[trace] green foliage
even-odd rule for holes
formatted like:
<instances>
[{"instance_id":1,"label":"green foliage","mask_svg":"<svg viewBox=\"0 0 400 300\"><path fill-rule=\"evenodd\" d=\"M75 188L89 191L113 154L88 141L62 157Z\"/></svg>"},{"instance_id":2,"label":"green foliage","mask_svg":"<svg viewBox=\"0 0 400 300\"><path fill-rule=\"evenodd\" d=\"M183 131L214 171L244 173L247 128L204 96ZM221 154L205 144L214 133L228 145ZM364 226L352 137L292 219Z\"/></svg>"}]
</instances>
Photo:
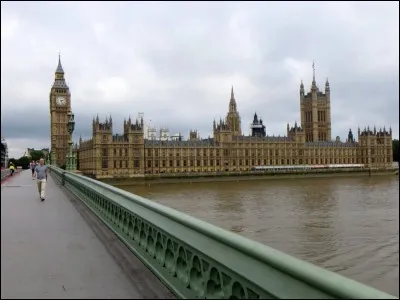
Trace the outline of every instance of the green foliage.
<instances>
[{"instance_id":1,"label":"green foliage","mask_svg":"<svg viewBox=\"0 0 400 300\"><path fill-rule=\"evenodd\" d=\"M393 149L393 161L399 162L400 160L400 155L399 140L395 139L392 141Z\"/></svg>"},{"instance_id":2,"label":"green foliage","mask_svg":"<svg viewBox=\"0 0 400 300\"><path fill-rule=\"evenodd\" d=\"M18 160L14 158L10 158L8 162L9 166L12 162L14 165L14 166L18 166Z\"/></svg>"},{"instance_id":3,"label":"green foliage","mask_svg":"<svg viewBox=\"0 0 400 300\"><path fill-rule=\"evenodd\" d=\"M13 163L15 167L23 167L21 168L25 169L29 168L29 163L30 165L31 160L30 158L26 156L22 156L22 157L18 159L12 158L9 159L9 164L12 163Z\"/></svg>"},{"instance_id":4,"label":"green foliage","mask_svg":"<svg viewBox=\"0 0 400 300\"><path fill-rule=\"evenodd\" d=\"M40 158L44 158L44 153L40 150L34 150L30 152L31 156L31 160L35 160L36 161L40 160Z\"/></svg>"},{"instance_id":5,"label":"green foliage","mask_svg":"<svg viewBox=\"0 0 400 300\"><path fill-rule=\"evenodd\" d=\"M31 161L29 157L25 156L21 157L18 161L19 166L22 166L23 169L28 169L29 167L29 165Z\"/></svg>"}]
</instances>

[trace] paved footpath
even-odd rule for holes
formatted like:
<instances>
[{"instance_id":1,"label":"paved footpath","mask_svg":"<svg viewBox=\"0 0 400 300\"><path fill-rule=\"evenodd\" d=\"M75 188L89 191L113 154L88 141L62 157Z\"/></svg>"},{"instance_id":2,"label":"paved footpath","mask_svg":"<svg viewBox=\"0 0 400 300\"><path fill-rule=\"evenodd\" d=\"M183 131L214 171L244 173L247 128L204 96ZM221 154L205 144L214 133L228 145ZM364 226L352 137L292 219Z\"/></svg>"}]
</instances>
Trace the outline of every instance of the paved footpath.
<instances>
[{"instance_id":1,"label":"paved footpath","mask_svg":"<svg viewBox=\"0 0 400 300\"><path fill-rule=\"evenodd\" d=\"M116 261L85 220L70 200L56 184L50 176L46 188L46 200L41 203L35 180L32 180L30 169L17 174L1 185L1 298L87 298L100 298L104 299L131 298L141 299L146 298L139 289Z\"/></svg>"}]
</instances>

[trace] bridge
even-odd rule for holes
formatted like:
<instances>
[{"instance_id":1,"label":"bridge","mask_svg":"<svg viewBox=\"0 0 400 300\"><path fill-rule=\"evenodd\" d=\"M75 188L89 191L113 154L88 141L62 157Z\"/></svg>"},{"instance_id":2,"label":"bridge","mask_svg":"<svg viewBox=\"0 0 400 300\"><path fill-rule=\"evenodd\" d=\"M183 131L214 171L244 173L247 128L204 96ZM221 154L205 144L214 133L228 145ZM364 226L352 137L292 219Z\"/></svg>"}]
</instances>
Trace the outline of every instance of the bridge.
<instances>
[{"instance_id":1,"label":"bridge","mask_svg":"<svg viewBox=\"0 0 400 300\"><path fill-rule=\"evenodd\" d=\"M398 298L293 257L261 244L146 199L98 181L52 166L46 189L46 201L40 201L35 181L31 177L31 171L22 171L1 185L1 223L2 245L1 298L120 298L153 299L194 298L225 299L229 298L254 299L394 299Z\"/></svg>"}]
</instances>

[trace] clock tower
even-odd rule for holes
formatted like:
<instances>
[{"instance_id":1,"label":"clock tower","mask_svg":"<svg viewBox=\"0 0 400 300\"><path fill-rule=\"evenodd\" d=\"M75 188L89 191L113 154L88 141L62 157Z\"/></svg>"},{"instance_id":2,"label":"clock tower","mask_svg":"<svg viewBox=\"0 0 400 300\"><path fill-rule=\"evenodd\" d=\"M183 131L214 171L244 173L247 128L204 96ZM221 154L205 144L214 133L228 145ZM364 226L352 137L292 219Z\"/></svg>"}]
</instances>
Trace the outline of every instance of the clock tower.
<instances>
[{"instance_id":1,"label":"clock tower","mask_svg":"<svg viewBox=\"0 0 400 300\"><path fill-rule=\"evenodd\" d=\"M71 110L70 93L69 88L65 82L64 73L61 62L60 54L57 68L55 72L55 77L54 82L51 88L49 100L51 120L51 151L55 151L55 157L57 166L62 166L66 164L66 156L68 152L68 148L69 134L67 128L68 118L68 114Z\"/></svg>"}]
</instances>

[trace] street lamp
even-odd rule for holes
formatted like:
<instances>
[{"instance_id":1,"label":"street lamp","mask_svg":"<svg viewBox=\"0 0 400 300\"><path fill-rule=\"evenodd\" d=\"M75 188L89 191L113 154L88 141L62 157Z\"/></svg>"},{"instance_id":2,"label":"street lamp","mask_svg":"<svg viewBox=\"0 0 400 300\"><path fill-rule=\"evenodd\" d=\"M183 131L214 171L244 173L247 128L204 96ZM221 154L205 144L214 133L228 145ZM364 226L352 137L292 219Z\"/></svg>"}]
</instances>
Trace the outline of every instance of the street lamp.
<instances>
[{"instance_id":1,"label":"street lamp","mask_svg":"<svg viewBox=\"0 0 400 300\"><path fill-rule=\"evenodd\" d=\"M52 148L51 154L51 158L50 156L51 161L51 165L55 166L57 165L56 162L56 152L55 147L53 150Z\"/></svg>"},{"instance_id":2,"label":"street lamp","mask_svg":"<svg viewBox=\"0 0 400 300\"><path fill-rule=\"evenodd\" d=\"M73 145L72 138L72 134L74 130L75 126L74 115L72 112L68 112L68 118L67 129L70 136L68 144L69 144L69 147L67 157L67 161L66 168L69 172L70 171L75 169L75 165L74 158L72 151L72 143Z\"/></svg>"},{"instance_id":3,"label":"street lamp","mask_svg":"<svg viewBox=\"0 0 400 300\"><path fill-rule=\"evenodd\" d=\"M67 126L68 126L68 131L71 136L73 132L75 127L74 114L71 112L69 112L68 115L69 118Z\"/></svg>"}]
</instances>

